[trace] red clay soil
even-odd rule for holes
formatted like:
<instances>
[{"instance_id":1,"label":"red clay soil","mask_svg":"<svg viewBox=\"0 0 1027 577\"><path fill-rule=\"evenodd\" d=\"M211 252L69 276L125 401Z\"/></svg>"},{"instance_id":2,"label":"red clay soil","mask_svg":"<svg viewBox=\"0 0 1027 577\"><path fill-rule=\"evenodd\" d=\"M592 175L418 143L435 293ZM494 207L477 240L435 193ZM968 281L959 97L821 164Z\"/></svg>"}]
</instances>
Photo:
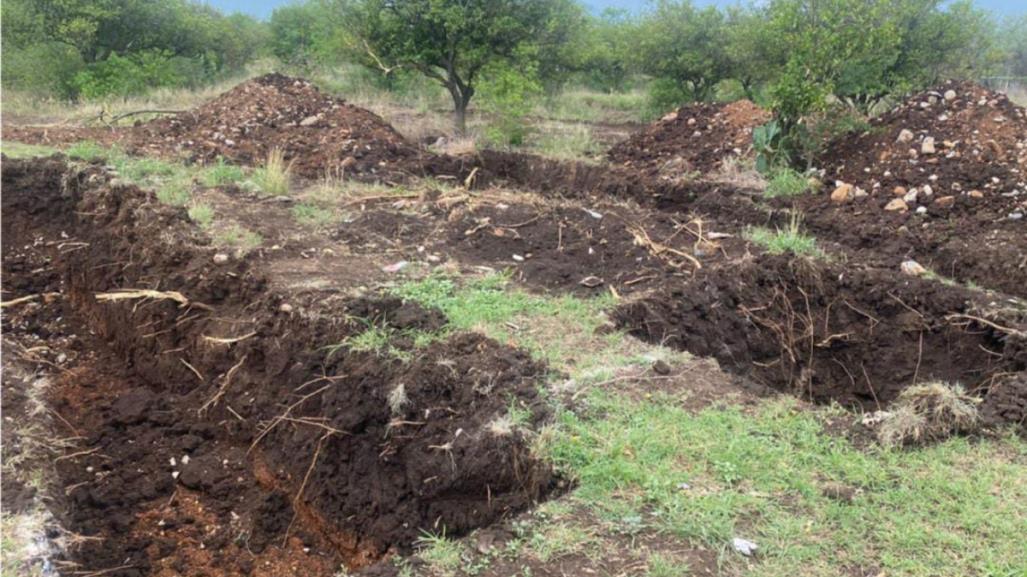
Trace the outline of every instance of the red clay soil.
<instances>
[{"instance_id":1,"label":"red clay soil","mask_svg":"<svg viewBox=\"0 0 1027 577\"><path fill-rule=\"evenodd\" d=\"M304 547L311 552L301 574L333 562L361 568L393 549L407 547L425 530L460 534L526 507L554 486L550 470L532 457L524 433L490 426L514 404L526 412L533 427L546 418L547 408L537 392L548 371L523 353L475 334L455 334L424 349L405 349L410 361L350 350L344 343L372 323L394 333L438 329L442 314L389 299L366 299L297 314L279 306L287 295L273 294L248 259L219 265L181 210L160 205L149 193L110 182L98 169L65 173L60 159L5 160L3 164L4 300L59 290L61 307L96 352L96 360L66 374L57 390L55 407L85 438L79 454L61 461L60 518L68 529L90 538L70 554L81 570L135 576L174 570L182 574L249 575L270 558L295 560ZM97 300L97 293L140 287L183 293L188 303L165 299ZM41 261L61 275L38 274ZM18 254L21 247L34 247L32 259ZM407 347L399 338L391 346Z\"/></svg>"},{"instance_id":2,"label":"red clay soil","mask_svg":"<svg viewBox=\"0 0 1027 577\"><path fill-rule=\"evenodd\" d=\"M751 151L753 128L769 121L771 114L746 99L728 104L697 103L684 106L610 149L608 156L611 162L620 164L648 175L671 179L687 178L690 173L697 172L705 174L715 171L725 158L746 155Z\"/></svg>"},{"instance_id":3,"label":"red clay soil","mask_svg":"<svg viewBox=\"0 0 1027 577\"><path fill-rule=\"evenodd\" d=\"M985 397L983 413L995 424L1023 422L1021 387L1017 384L1027 368L1027 314L1022 310L1001 310L966 289L902 275L894 271L767 256L700 273L692 282L675 284L620 307L613 316L619 326L644 339L716 358L723 368L744 374L756 381L819 402L832 401L873 410L882 407L913 383L937 380L964 385Z\"/></svg>"}]
</instances>

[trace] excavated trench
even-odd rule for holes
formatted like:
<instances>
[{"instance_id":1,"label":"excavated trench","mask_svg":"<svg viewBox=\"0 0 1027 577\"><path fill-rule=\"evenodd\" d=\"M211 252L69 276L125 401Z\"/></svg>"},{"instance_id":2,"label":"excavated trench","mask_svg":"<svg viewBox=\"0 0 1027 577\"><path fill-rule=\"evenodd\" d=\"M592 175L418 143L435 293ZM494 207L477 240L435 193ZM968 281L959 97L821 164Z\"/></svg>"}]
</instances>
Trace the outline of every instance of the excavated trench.
<instances>
[{"instance_id":1,"label":"excavated trench","mask_svg":"<svg viewBox=\"0 0 1027 577\"><path fill-rule=\"evenodd\" d=\"M296 548L333 566L362 567L409 545L425 531L458 535L530 506L558 485L549 467L534 458L522 427L538 426L548 415L539 393L548 369L522 352L475 334L458 334L416 351L400 337L391 346L410 350L409 363L338 346L367 326L352 319L360 317L399 333L438 330L446 321L441 313L388 298L363 298L336 305L290 304L290 295L271 292L265 278L245 259L215 264L214 251L187 221L182 210L162 206L148 192L111 182L101 168L69 169L60 158L3 162L4 300L45 295L51 305L5 319L5 329L47 335L48 318L67 316L87 352L75 369L61 373L52 405L83 438L81 450L58 464L56 514L66 529L84 537L70 554L79 571L102 571L109 575L141 575L206 567L230 574L252 574L255 559L289 557ZM505 416L512 405L529 415L527 423L511 427ZM290 570L311 570L310 560Z\"/></svg>"}]
</instances>

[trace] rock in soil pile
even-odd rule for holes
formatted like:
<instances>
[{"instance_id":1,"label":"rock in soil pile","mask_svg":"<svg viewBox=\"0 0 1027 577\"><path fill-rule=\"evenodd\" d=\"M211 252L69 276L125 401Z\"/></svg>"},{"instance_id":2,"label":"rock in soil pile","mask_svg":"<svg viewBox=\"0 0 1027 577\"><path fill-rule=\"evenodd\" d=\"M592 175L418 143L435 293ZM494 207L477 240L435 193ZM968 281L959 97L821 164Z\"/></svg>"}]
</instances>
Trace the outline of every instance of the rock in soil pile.
<instances>
[{"instance_id":1,"label":"rock in soil pile","mask_svg":"<svg viewBox=\"0 0 1027 577\"><path fill-rule=\"evenodd\" d=\"M843 137L830 145L822 161L831 190L837 191L837 203L863 196L842 193L837 190L861 189L888 211L944 211L964 201L1000 209L1004 217L1023 220L1027 201L1024 171L1027 166L1027 112L1010 101L1006 95L991 91L972 83L950 81L914 96L895 109L872 121L870 129L859 135Z\"/></svg>"},{"instance_id":2,"label":"rock in soil pile","mask_svg":"<svg viewBox=\"0 0 1027 577\"><path fill-rule=\"evenodd\" d=\"M297 174L318 178L326 173L387 173L399 162L417 154L416 150L390 125L374 113L323 93L308 81L273 73L246 81L196 109L134 127L131 139L138 147L167 153L184 151L195 160L210 161L222 156L240 164L262 165L271 149L280 149Z\"/></svg>"},{"instance_id":3,"label":"rock in soil pile","mask_svg":"<svg viewBox=\"0 0 1027 577\"><path fill-rule=\"evenodd\" d=\"M648 175L676 179L685 177L694 172L706 173L715 171L726 157L747 155L751 150L753 128L770 121L770 113L746 99L728 104L697 103L684 106L668 114L652 125L611 148L607 156L612 162L639 170Z\"/></svg>"}]
</instances>

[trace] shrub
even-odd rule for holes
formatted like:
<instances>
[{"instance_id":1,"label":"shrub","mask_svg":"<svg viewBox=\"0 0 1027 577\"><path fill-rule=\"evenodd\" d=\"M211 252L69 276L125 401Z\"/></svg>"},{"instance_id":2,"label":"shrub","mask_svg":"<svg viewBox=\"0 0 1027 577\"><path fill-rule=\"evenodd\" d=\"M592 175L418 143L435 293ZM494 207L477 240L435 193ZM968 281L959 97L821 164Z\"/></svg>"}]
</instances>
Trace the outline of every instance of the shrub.
<instances>
[{"instance_id":1,"label":"shrub","mask_svg":"<svg viewBox=\"0 0 1027 577\"><path fill-rule=\"evenodd\" d=\"M538 80L533 66L525 66L520 69L505 65L491 67L480 86L480 107L492 117L484 132L488 141L500 145L522 145L530 129L524 118L532 111L535 99L542 94L542 87Z\"/></svg>"},{"instance_id":2,"label":"shrub","mask_svg":"<svg viewBox=\"0 0 1027 577\"><path fill-rule=\"evenodd\" d=\"M124 56L113 53L105 60L94 63L75 75L70 84L78 96L88 99L98 99L114 97L124 97L143 93L154 88L187 84L181 59L177 59L173 63L171 53L159 50L148 50Z\"/></svg>"}]
</instances>

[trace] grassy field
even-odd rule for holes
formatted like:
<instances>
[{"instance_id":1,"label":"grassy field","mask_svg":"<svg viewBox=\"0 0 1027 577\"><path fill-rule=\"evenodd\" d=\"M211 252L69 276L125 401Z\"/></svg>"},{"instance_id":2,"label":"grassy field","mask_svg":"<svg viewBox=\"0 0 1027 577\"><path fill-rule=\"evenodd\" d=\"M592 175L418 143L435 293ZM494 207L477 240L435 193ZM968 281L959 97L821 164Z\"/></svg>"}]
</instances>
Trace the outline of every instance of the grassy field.
<instances>
[{"instance_id":1,"label":"grassy field","mask_svg":"<svg viewBox=\"0 0 1027 577\"><path fill-rule=\"evenodd\" d=\"M956 439L919 449L887 449L872 443L862 447L840 433L848 427L858 428L858 415L837 407L813 407L785 395L758 399L727 388L716 402L697 402L688 374L700 363L686 354L642 344L621 334L595 335L612 301L528 295L497 275L465 283L442 276L398 285L394 293L446 311L453 330L476 330L531 351L566 374L555 377L549 388L575 400L571 406L558 402L555 423L536 433L537 450L577 484L571 494L543 507L524 522L512 556L526 567L571 557L589 559L599 567L610 552L636 557L647 575L689 575L679 562L681 543L687 544L688 557L712 560L723 574L768 576L861 574L922 576L965 575L1020 576L1027 567L1027 554L1019 530L1027 523L1027 443L1015 435L983 440ZM425 540L421 556L440 575L487 573L491 559L473 550L473 539L455 542L437 535ZM660 378L647 368L657 359L669 363L680 376L656 392L651 388ZM736 537L758 544L756 557L741 556L731 545Z\"/></svg>"}]
</instances>

